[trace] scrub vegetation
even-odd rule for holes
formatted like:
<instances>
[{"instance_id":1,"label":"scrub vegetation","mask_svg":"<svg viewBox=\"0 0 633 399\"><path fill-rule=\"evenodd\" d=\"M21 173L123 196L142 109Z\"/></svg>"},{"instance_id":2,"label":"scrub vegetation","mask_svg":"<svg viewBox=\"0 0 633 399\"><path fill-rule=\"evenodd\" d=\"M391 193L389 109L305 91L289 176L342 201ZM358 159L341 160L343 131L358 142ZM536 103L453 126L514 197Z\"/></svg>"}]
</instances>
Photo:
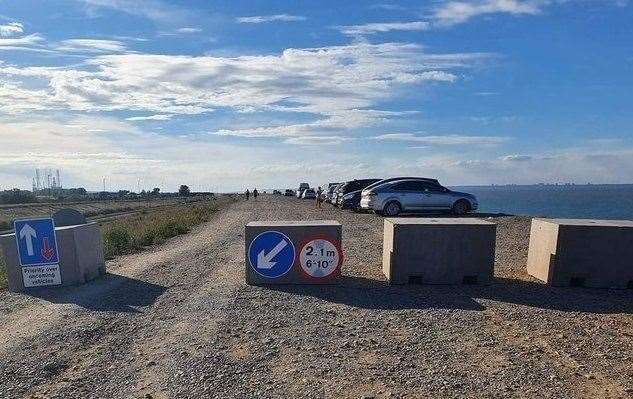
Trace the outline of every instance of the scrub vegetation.
<instances>
[{"instance_id":1,"label":"scrub vegetation","mask_svg":"<svg viewBox=\"0 0 633 399\"><path fill-rule=\"evenodd\" d=\"M155 212L144 212L139 215L114 221L101 226L104 248L104 255L106 259L111 259L118 255L127 254L138 251L147 246L159 244L172 237L187 233L192 227L208 220L218 207L217 201L210 203L180 206Z\"/></svg>"},{"instance_id":2,"label":"scrub vegetation","mask_svg":"<svg viewBox=\"0 0 633 399\"><path fill-rule=\"evenodd\" d=\"M119 255L128 254L139 251L148 246L162 243L169 238L189 232L192 227L208 220L215 211L224 204L233 200L232 196L223 196L216 200L200 202L193 204L182 204L167 208L155 209L145 209L136 215L122 218L100 224L100 228L103 238L104 256L107 260ZM0 289L6 288L6 267L4 257L0 249Z\"/></svg>"}]
</instances>

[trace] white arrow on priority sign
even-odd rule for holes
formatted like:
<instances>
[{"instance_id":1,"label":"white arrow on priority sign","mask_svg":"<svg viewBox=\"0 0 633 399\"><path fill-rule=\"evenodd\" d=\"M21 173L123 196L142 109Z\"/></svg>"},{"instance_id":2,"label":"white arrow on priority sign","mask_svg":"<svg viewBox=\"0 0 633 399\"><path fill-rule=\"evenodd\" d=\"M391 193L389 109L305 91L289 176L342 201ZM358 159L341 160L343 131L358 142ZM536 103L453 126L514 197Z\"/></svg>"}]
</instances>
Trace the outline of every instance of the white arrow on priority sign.
<instances>
[{"instance_id":1,"label":"white arrow on priority sign","mask_svg":"<svg viewBox=\"0 0 633 399\"><path fill-rule=\"evenodd\" d=\"M261 250L258 254L257 259L257 268L262 269L270 269L274 267L276 263L271 260L277 255L287 246L287 242L284 240L282 240L269 252L266 255L265 250Z\"/></svg>"},{"instance_id":2,"label":"white arrow on priority sign","mask_svg":"<svg viewBox=\"0 0 633 399\"><path fill-rule=\"evenodd\" d=\"M33 243L33 239L37 237L37 233L29 224L25 224L22 228L19 233L20 239L25 239L27 248L27 252L30 257L34 255Z\"/></svg>"}]
</instances>

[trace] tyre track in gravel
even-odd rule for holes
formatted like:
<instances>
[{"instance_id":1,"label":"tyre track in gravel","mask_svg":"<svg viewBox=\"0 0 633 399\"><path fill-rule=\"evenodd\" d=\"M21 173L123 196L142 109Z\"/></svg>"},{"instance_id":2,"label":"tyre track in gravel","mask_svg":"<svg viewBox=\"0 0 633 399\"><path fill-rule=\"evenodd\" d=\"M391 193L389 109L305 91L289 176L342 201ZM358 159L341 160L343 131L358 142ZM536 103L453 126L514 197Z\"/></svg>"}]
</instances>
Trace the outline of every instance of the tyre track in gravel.
<instances>
[{"instance_id":1,"label":"tyre track in gravel","mask_svg":"<svg viewBox=\"0 0 633 399\"><path fill-rule=\"evenodd\" d=\"M34 297L18 294L2 293L3 313L0 317L0 397L136 397L149 393L157 397L168 391L169 380L178 373L173 359L194 352L215 334L215 328L240 281L243 227L252 217L252 205L238 202L218 211L209 222L197 227L189 234L172 239L162 245L140 253L119 258L107 264L109 274L104 278L80 287L43 290Z\"/></svg>"},{"instance_id":2,"label":"tyre track in gravel","mask_svg":"<svg viewBox=\"0 0 633 399\"><path fill-rule=\"evenodd\" d=\"M264 195L257 201L240 201L219 212L212 221L159 247L109 263L109 271L130 279L96 283L107 287L94 301L87 297L85 303L64 305L24 296L0 295L21 311L3 304L0 310L0 383L0 395L13 398L32 394L37 397L216 397L220 398L287 397L548 397L632 397L633 373L630 355L633 351L633 301L632 292L551 288L534 282L524 271L530 220L522 217L498 218L496 282L489 286L388 286L381 273L382 219L373 215L346 213L328 206L315 211L313 202ZM308 220L335 219L343 223L344 275L339 285L250 287L244 284L244 224L253 220ZM33 323L31 329L19 324Z\"/></svg>"},{"instance_id":3,"label":"tyre track in gravel","mask_svg":"<svg viewBox=\"0 0 633 399\"><path fill-rule=\"evenodd\" d=\"M277 200L275 218L288 220L333 219L343 223L343 245L346 257L340 284L329 286L300 286L242 287L221 326L215 355L196 363L197 372L209 375L215 382L212 393L221 398L284 397L334 398L343 397L443 397L468 398L533 397L556 398L633 397L633 369L630 355L633 351L630 326L633 319L633 296L631 291L570 289L551 287L535 282L525 271L529 226L528 217L491 217L498 225L495 271L497 280L488 286L389 286L381 272L382 236L383 219L373 215L355 214L328 207L321 211L314 210L312 202L284 199ZM202 393L192 387L185 392Z\"/></svg>"}]
</instances>

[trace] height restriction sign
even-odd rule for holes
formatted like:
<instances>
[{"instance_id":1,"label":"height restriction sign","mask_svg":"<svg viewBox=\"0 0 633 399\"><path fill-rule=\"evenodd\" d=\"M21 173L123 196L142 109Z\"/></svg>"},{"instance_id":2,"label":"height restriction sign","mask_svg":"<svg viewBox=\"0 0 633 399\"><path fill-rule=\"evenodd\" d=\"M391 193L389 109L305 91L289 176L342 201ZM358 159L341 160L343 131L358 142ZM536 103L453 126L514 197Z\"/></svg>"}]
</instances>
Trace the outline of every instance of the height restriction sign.
<instances>
[{"instance_id":1,"label":"height restriction sign","mask_svg":"<svg viewBox=\"0 0 633 399\"><path fill-rule=\"evenodd\" d=\"M306 241L300 248L298 255L298 262L302 270L308 277L316 279L324 279L336 277L340 272L340 267L342 260L342 252L340 246L336 241L326 237L312 237Z\"/></svg>"}]
</instances>

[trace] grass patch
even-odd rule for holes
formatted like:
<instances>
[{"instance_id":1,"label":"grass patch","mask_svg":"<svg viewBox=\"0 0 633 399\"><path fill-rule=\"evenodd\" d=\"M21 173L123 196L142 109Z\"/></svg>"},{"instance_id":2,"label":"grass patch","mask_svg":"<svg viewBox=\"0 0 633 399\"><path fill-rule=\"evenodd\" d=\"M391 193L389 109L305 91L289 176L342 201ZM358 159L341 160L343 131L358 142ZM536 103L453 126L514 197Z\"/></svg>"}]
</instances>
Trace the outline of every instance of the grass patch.
<instances>
[{"instance_id":1,"label":"grass patch","mask_svg":"<svg viewBox=\"0 0 633 399\"><path fill-rule=\"evenodd\" d=\"M103 241L105 259L111 259L118 255L128 254L139 251L147 246L161 243L169 238L189 232L192 227L209 220L211 216L221 204L232 201L229 196L218 201L199 203L195 205L180 205L169 209L155 210L143 209L138 215L115 220L100 225ZM5 289L7 285L5 259L0 249L0 289Z\"/></svg>"},{"instance_id":2,"label":"grass patch","mask_svg":"<svg viewBox=\"0 0 633 399\"><path fill-rule=\"evenodd\" d=\"M144 213L136 216L111 222L101 226L104 248L104 255L107 260L119 255L127 254L138 251L147 246L159 244L172 237L189 232L192 227L208 220L217 209L216 204L202 204L193 206L182 206L170 209Z\"/></svg>"},{"instance_id":3,"label":"grass patch","mask_svg":"<svg viewBox=\"0 0 633 399\"><path fill-rule=\"evenodd\" d=\"M108 208L100 210L96 210L83 212L83 215L87 218L100 215L107 215L121 212L125 212L134 210L134 208L127 206L129 207L113 208Z\"/></svg>"},{"instance_id":4,"label":"grass patch","mask_svg":"<svg viewBox=\"0 0 633 399\"><path fill-rule=\"evenodd\" d=\"M0 231L8 230L12 229L12 226L10 222L2 220L0 220Z\"/></svg>"}]
</instances>

